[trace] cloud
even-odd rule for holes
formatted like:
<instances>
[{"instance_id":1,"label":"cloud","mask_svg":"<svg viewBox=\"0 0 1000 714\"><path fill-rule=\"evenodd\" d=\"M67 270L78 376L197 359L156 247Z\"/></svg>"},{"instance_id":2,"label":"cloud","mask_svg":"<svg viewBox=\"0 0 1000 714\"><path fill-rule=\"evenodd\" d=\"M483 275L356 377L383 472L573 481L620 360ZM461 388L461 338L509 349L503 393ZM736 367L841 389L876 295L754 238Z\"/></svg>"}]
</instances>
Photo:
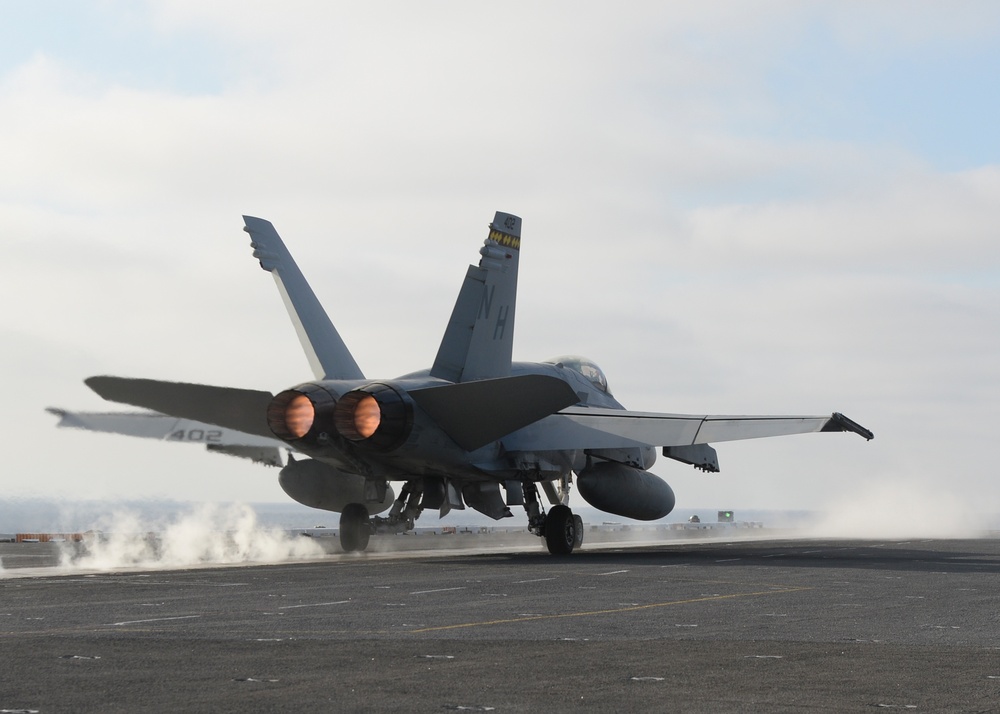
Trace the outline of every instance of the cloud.
<instances>
[{"instance_id":1,"label":"cloud","mask_svg":"<svg viewBox=\"0 0 1000 714\"><path fill-rule=\"evenodd\" d=\"M847 268L868 272L929 274L937 275L979 271L996 267L1000 254L996 239L996 226L1000 224L1000 210L996 200L1000 192L1000 170L995 166L948 174L902 170L880 185L864 184L855 190L827 193L823 199L705 207L692 212L691 230L708 259L737 262L754 261L755 267L780 269L792 262L825 272Z\"/></svg>"},{"instance_id":2,"label":"cloud","mask_svg":"<svg viewBox=\"0 0 1000 714\"><path fill-rule=\"evenodd\" d=\"M736 498L730 505L806 507L863 481L911 468L997 500L997 488L978 475L993 428L997 309L998 159L988 153L946 172L928 157L951 146L887 138L865 127L892 123L850 90L868 63L904 70L943 56L961 65L997 38L981 4L945 10L907 4L635 4L620 8L558 4L487 7L446 3L341 4L150 3L128 15L129 48L111 22L120 6L110 4L100 59L44 42L0 70L0 214L8 270L0 288L5 356L4 394L25 409L4 417L16 474L47 474L66 492L166 493L174 482L185 498L245 491L245 498L274 499L273 474L192 451L55 433L43 406L104 407L79 381L95 372L279 389L308 377L309 372L269 279L255 267L239 217L244 212L273 219L367 373L383 377L425 366L433 357L466 264L473 260L493 210L513 211L526 219L515 357L534 360L579 351L601 362L617 395L631 408L674 411L845 411L880 435L872 445L823 439L724 448L722 480L685 483L697 506L720 489ZM213 81L186 84L185 54L193 42ZM131 73L108 71L108 56L135 59ZM95 466L107 453L122 454L121 464ZM932 82L928 102L946 91ZM91 482L70 478L83 467Z\"/></svg>"}]
</instances>

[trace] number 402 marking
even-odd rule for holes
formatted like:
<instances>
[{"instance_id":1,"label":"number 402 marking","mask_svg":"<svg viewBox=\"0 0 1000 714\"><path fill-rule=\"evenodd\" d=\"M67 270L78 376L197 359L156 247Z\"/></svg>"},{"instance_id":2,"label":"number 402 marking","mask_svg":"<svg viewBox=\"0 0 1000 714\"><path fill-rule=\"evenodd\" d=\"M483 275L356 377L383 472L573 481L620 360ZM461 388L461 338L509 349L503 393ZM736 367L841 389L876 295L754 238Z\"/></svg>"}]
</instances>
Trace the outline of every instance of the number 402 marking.
<instances>
[{"instance_id":1,"label":"number 402 marking","mask_svg":"<svg viewBox=\"0 0 1000 714\"><path fill-rule=\"evenodd\" d=\"M196 442L217 443L221 442L222 430L212 430L193 429L189 430L178 430L170 434L166 440L174 440Z\"/></svg>"}]
</instances>

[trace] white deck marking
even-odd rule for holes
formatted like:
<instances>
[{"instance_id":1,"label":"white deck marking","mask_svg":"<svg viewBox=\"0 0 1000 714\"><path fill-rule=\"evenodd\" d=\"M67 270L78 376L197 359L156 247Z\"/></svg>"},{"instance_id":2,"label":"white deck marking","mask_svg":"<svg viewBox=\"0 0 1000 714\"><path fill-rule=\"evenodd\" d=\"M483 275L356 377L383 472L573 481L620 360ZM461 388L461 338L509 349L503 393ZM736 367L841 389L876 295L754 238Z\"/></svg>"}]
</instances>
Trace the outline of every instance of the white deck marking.
<instances>
[{"instance_id":1,"label":"white deck marking","mask_svg":"<svg viewBox=\"0 0 1000 714\"><path fill-rule=\"evenodd\" d=\"M281 608L283 610L301 608L326 606L350 603L350 600L345 600L341 601L337 601L320 603L310 604L305 604L285 606Z\"/></svg>"},{"instance_id":2,"label":"white deck marking","mask_svg":"<svg viewBox=\"0 0 1000 714\"><path fill-rule=\"evenodd\" d=\"M182 616L158 618L110 623L110 626L121 626L135 624L141 624L153 622L193 619L202 617L202 615L191 615L187 616Z\"/></svg>"}]
</instances>

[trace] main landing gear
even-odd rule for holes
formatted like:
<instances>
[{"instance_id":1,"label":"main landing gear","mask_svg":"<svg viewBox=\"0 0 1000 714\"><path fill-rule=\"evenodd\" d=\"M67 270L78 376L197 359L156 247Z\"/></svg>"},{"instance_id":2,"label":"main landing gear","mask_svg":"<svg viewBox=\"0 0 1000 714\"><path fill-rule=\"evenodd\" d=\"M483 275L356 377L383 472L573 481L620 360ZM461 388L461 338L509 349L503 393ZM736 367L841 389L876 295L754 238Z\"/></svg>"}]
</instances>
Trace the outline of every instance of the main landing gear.
<instances>
[{"instance_id":1,"label":"main landing gear","mask_svg":"<svg viewBox=\"0 0 1000 714\"><path fill-rule=\"evenodd\" d=\"M348 504L341 513L339 533L341 547L344 552L365 551L372 534L402 533L413 529L415 520L423 509L420 504L421 492L419 485L411 482L403 487L387 517L370 517L367 507L359 503ZM559 500L546 513L542 510L535 482L523 481L521 485L523 493L523 504L528 516L528 531L544 539L548 550L552 555L568 555L581 546L583 541L583 523L581 517L573 514L566 502L569 490L564 486L561 493L557 493L553 485L543 483L551 503Z\"/></svg>"},{"instance_id":2,"label":"main landing gear","mask_svg":"<svg viewBox=\"0 0 1000 714\"><path fill-rule=\"evenodd\" d=\"M529 521L529 531L544 538L549 552L554 555L567 555L583 544L583 523L581 517L573 514L569 506L562 503L552 506L546 514L542 512L534 482L524 482L522 486L524 494L524 505Z\"/></svg>"},{"instance_id":3,"label":"main landing gear","mask_svg":"<svg viewBox=\"0 0 1000 714\"><path fill-rule=\"evenodd\" d=\"M371 517L366 506L359 503L348 504L341 513L339 534L341 547L344 552L364 551L368 546L371 535L402 533L413 529L415 521L423 510L420 503L422 489L418 483L408 482L403 487L386 517L377 516Z\"/></svg>"},{"instance_id":4,"label":"main landing gear","mask_svg":"<svg viewBox=\"0 0 1000 714\"><path fill-rule=\"evenodd\" d=\"M363 551L367 548L371 534L371 524L368 510L363 504L353 503L347 505L341 513L339 529L339 536L342 549L346 552Z\"/></svg>"}]
</instances>

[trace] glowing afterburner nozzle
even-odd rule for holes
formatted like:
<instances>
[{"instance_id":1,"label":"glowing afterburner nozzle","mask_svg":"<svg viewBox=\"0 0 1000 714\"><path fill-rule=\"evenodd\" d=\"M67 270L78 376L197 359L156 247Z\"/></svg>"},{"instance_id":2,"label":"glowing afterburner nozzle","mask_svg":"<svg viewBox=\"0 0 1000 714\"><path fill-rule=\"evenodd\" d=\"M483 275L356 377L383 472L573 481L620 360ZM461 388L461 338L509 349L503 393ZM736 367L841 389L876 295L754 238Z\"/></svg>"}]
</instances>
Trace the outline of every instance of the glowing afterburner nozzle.
<instances>
[{"instance_id":1,"label":"glowing afterburner nozzle","mask_svg":"<svg viewBox=\"0 0 1000 714\"><path fill-rule=\"evenodd\" d=\"M367 438L373 435L379 427L381 420L381 410L375 398L371 396L365 396L359 401L355 407L353 416L354 428L360 438Z\"/></svg>"},{"instance_id":2,"label":"glowing afterburner nozzle","mask_svg":"<svg viewBox=\"0 0 1000 714\"><path fill-rule=\"evenodd\" d=\"M379 451L392 451L404 442L409 435L412 424L412 411L409 402L398 392L387 384L372 383L342 396L334 409L333 420L336 431L345 439Z\"/></svg>"},{"instance_id":3,"label":"glowing afterburner nozzle","mask_svg":"<svg viewBox=\"0 0 1000 714\"><path fill-rule=\"evenodd\" d=\"M335 396L318 384L304 384L280 393L273 398L267 409L266 419L269 427L274 434L282 440L298 442L302 440L310 444L320 434L330 428L324 425L329 419L330 412L336 404Z\"/></svg>"},{"instance_id":4,"label":"glowing afterburner nozzle","mask_svg":"<svg viewBox=\"0 0 1000 714\"><path fill-rule=\"evenodd\" d=\"M315 412L312 402L305 395L299 394L292 399L285 408L284 420L286 429L294 438L302 438L308 433L313 424Z\"/></svg>"}]
</instances>

